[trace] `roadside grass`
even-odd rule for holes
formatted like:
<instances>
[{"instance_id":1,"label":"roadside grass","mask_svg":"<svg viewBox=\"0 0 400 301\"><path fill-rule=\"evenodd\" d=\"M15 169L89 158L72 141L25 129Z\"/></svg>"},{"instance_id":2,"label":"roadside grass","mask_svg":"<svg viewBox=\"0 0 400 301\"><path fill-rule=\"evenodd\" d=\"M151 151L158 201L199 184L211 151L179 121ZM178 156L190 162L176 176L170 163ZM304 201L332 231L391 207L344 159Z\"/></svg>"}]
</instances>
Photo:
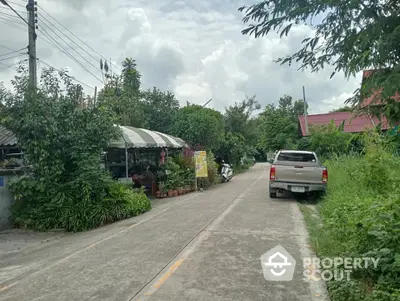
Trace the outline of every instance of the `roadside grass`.
<instances>
[{"instance_id":1,"label":"roadside grass","mask_svg":"<svg viewBox=\"0 0 400 301\"><path fill-rule=\"evenodd\" d=\"M312 209L311 205L298 204L304 216L310 237L310 243L319 258L380 258L376 268L371 264L362 269L351 269L350 279L334 279L327 282L328 290L332 301L400 301L400 158L393 156L391 149L375 137L365 137L365 154L361 156L338 156L325 162L329 172L329 181L327 195ZM343 265L330 269L344 270Z\"/></svg>"}]
</instances>

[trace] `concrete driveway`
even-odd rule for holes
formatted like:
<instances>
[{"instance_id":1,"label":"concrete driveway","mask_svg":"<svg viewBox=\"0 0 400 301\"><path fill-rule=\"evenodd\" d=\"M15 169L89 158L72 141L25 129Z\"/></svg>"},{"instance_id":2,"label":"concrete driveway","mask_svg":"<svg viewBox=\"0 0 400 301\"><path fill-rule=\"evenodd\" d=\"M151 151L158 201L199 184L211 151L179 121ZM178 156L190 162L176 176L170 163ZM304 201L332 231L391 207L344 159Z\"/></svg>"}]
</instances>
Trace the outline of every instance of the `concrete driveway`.
<instances>
[{"instance_id":1,"label":"concrete driveway","mask_svg":"<svg viewBox=\"0 0 400 301\"><path fill-rule=\"evenodd\" d=\"M191 300L218 301L232 300L245 301L285 301L326 300L323 284L304 282L301 258L313 256L307 246L307 238L301 214L295 201L283 198L272 200L268 198L268 182L269 164L257 164L249 171L236 177L229 183L222 184L208 191L181 196L177 198L156 200L153 209L144 215L84 233L63 235L49 240L43 245L24 248L20 251L0 253L0 300L15 301L20 300L63 301L109 300L126 301L136 300L165 301ZM293 281L285 282L268 281L263 278L260 256L278 244L282 245L296 260L297 264Z\"/></svg>"}]
</instances>

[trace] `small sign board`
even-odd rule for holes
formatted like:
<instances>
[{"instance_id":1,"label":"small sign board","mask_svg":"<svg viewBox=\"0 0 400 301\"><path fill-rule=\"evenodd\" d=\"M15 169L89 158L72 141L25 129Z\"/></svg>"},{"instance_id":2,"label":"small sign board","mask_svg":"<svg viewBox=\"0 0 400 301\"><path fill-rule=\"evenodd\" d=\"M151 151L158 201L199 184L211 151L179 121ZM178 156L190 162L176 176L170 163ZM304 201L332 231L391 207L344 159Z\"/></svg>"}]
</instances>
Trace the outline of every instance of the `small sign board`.
<instances>
[{"instance_id":1,"label":"small sign board","mask_svg":"<svg viewBox=\"0 0 400 301\"><path fill-rule=\"evenodd\" d=\"M208 177L207 159L207 155L206 151L196 151L194 155L195 160L195 164L196 176L198 178L204 177Z\"/></svg>"}]
</instances>

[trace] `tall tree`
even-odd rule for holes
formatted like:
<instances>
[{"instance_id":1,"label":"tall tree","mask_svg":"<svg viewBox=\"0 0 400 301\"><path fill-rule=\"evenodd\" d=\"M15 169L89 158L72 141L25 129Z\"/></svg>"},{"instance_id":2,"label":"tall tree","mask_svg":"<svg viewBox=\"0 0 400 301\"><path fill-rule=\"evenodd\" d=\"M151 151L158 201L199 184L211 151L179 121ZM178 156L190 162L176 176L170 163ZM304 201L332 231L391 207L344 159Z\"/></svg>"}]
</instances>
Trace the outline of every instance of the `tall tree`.
<instances>
[{"instance_id":1,"label":"tall tree","mask_svg":"<svg viewBox=\"0 0 400 301\"><path fill-rule=\"evenodd\" d=\"M132 58L126 58L122 63L122 74L124 89L127 92L132 92L130 93L138 92L140 88L141 82L141 75L137 69L137 65L135 60Z\"/></svg>"},{"instance_id":2,"label":"tall tree","mask_svg":"<svg viewBox=\"0 0 400 301\"><path fill-rule=\"evenodd\" d=\"M117 118L116 122L123 125L138 127L145 127L145 117L143 111L143 107L140 101L140 95L139 91L140 87L140 73L136 70L137 66L135 61L131 58L126 58L122 63L123 69L120 75L113 74L108 76L108 80L105 86L99 93L98 99L100 104L113 110Z\"/></svg>"},{"instance_id":3,"label":"tall tree","mask_svg":"<svg viewBox=\"0 0 400 301\"><path fill-rule=\"evenodd\" d=\"M155 87L151 90L149 90L142 92L142 96L141 98L143 109L145 116L145 124L148 129L167 133L171 131L175 115L179 109L179 101L176 99L174 94L168 91L164 92Z\"/></svg>"},{"instance_id":4,"label":"tall tree","mask_svg":"<svg viewBox=\"0 0 400 301\"><path fill-rule=\"evenodd\" d=\"M205 108L198 105L191 105L182 108L177 112L172 130L172 133L190 143L195 147L198 145L203 148L207 149L216 150L220 145L224 138L224 122L223 115L219 112L209 108Z\"/></svg>"},{"instance_id":5,"label":"tall tree","mask_svg":"<svg viewBox=\"0 0 400 301\"><path fill-rule=\"evenodd\" d=\"M246 12L243 20L248 26L241 33L261 37L267 35L273 30L283 36L288 34L294 26L301 24L307 25L315 29L313 36L304 39L298 51L287 56L277 59L282 64L290 64L294 62L300 62L300 70L308 68L315 73L327 65L333 65L335 72L344 72L347 78L367 69L377 69L355 93L350 101L355 104L372 95L376 95L374 102L382 100L384 105L375 113L379 116L383 113L393 121L400 120L400 103L395 98L396 92L400 91L400 45L400 6L398 1L388 0L381 0L328 1L324 0L306 1L289 1L265 0L248 7L243 6L238 10ZM327 14L319 24L311 25L312 17L322 14ZM376 91L383 92L377 95Z\"/></svg>"},{"instance_id":6,"label":"tall tree","mask_svg":"<svg viewBox=\"0 0 400 301\"><path fill-rule=\"evenodd\" d=\"M262 126L261 124L261 129L259 147L266 152L284 148L293 148L298 140L298 116L304 114L304 104L303 100L298 100L293 103L293 100L291 96L286 95L279 99L278 106L272 105L268 105L260 115Z\"/></svg>"}]
</instances>

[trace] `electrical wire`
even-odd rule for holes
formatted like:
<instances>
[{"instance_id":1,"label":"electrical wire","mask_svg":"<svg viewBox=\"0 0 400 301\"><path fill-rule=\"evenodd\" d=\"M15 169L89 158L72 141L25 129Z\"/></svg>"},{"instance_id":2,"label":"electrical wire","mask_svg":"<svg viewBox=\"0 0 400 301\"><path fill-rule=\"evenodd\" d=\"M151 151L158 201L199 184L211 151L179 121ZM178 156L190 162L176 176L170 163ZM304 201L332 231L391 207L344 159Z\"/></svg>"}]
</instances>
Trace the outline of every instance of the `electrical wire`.
<instances>
[{"instance_id":1,"label":"electrical wire","mask_svg":"<svg viewBox=\"0 0 400 301\"><path fill-rule=\"evenodd\" d=\"M93 87L78 80L74 77L67 74L68 77L74 81L93 90L95 90L95 88L93 88ZM49 67L54 69L59 72L62 72L62 70L58 69L46 62L42 60L38 59L40 63L42 63Z\"/></svg>"},{"instance_id":2,"label":"electrical wire","mask_svg":"<svg viewBox=\"0 0 400 301\"><path fill-rule=\"evenodd\" d=\"M0 61L2 61L15 58L18 57L20 57L22 55L20 54L16 55L11 57L0 59Z\"/></svg>"},{"instance_id":3,"label":"electrical wire","mask_svg":"<svg viewBox=\"0 0 400 301\"><path fill-rule=\"evenodd\" d=\"M102 83L104 84L104 82L95 75L89 70L78 60L69 53L64 47L60 45L60 43L55 40L46 30L42 29L38 30L45 34L49 39L53 41L54 44L52 45L58 47L61 51L75 62L77 63L85 70Z\"/></svg>"},{"instance_id":4,"label":"electrical wire","mask_svg":"<svg viewBox=\"0 0 400 301\"><path fill-rule=\"evenodd\" d=\"M94 57L93 54L89 53L88 51L78 44L76 42L63 32L54 25L44 16L39 12L39 16L40 16L46 20L46 21L52 25L62 34L78 47L84 51L87 54L91 57L98 63L98 58ZM96 71L98 67L93 66L96 68ZM88 61L92 66L94 65L92 64Z\"/></svg>"},{"instance_id":5,"label":"electrical wire","mask_svg":"<svg viewBox=\"0 0 400 301\"><path fill-rule=\"evenodd\" d=\"M21 4L8 0L9 3L22 7L26 7L26 5Z\"/></svg>"},{"instance_id":6,"label":"electrical wire","mask_svg":"<svg viewBox=\"0 0 400 301\"><path fill-rule=\"evenodd\" d=\"M106 61L109 61L106 58L94 49L84 41L76 35L73 32L63 25L58 21L51 15L47 12L38 4L37 6L47 15L52 19L59 25L77 39L98 55L103 59ZM111 64L117 68L122 69L117 65L116 65L110 61Z\"/></svg>"},{"instance_id":7,"label":"electrical wire","mask_svg":"<svg viewBox=\"0 0 400 301\"><path fill-rule=\"evenodd\" d=\"M97 71L102 71L99 69L101 68L96 66L88 60L80 53L77 51L69 44L56 32L49 26L46 22L50 23L55 29L59 29L53 25L48 19L41 14L39 12L39 14L43 19L44 17L45 22L41 23L43 24L55 34L56 34L59 39L60 39L68 46L73 50L85 61L89 64ZM81 47L73 41L78 47ZM61 31L60 32L63 34ZM69 38L68 36L67 38Z\"/></svg>"},{"instance_id":8,"label":"electrical wire","mask_svg":"<svg viewBox=\"0 0 400 301\"><path fill-rule=\"evenodd\" d=\"M13 49L7 46L0 44L0 47L6 49L10 51L13 51Z\"/></svg>"},{"instance_id":9,"label":"electrical wire","mask_svg":"<svg viewBox=\"0 0 400 301\"><path fill-rule=\"evenodd\" d=\"M0 20L3 20L5 22L9 22L9 26L11 24L16 25L20 25L18 26L25 25L18 19L14 19L5 17L0 15Z\"/></svg>"},{"instance_id":10,"label":"electrical wire","mask_svg":"<svg viewBox=\"0 0 400 301\"><path fill-rule=\"evenodd\" d=\"M2 72L17 65L21 62L25 62L29 59L24 59L26 60L21 60L20 62L10 65L5 65L6 67L2 69L0 69L0 72Z\"/></svg>"},{"instance_id":11,"label":"electrical wire","mask_svg":"<svg viewBox=\"0 0 400 301\"><path fill-rule=\"evenodd\" d=\"M19 20L19 17L14 15L2 12L0 12L1 15L4 15L9 17L14 18Z\"/></svg>"},{"instance_id":12,"label":"electrical wire","mask_svg":"<svg viewBox=\"0 0 400 301\"><path fill-rule=\"evenodd\" d=\"M10 5L6 0L3 0L2 3L3 3L7 6L22 20L29 26L31 27L27 21L28 20L26 20L11 6Z\"/></svg>"},{"instance_id":13,"label":"electrical wire","mask_svg":"<svg viewBox=\"0 0 400 301\"><path fill-rule=\"evenodd\" d=\"M27 48L25 47L26 48L22 48L18 50L15 50L11 52L3 54L0 54L0 57L6 56L10 54L16 53L25 49Z\"/></svg>"}]
</instances>

